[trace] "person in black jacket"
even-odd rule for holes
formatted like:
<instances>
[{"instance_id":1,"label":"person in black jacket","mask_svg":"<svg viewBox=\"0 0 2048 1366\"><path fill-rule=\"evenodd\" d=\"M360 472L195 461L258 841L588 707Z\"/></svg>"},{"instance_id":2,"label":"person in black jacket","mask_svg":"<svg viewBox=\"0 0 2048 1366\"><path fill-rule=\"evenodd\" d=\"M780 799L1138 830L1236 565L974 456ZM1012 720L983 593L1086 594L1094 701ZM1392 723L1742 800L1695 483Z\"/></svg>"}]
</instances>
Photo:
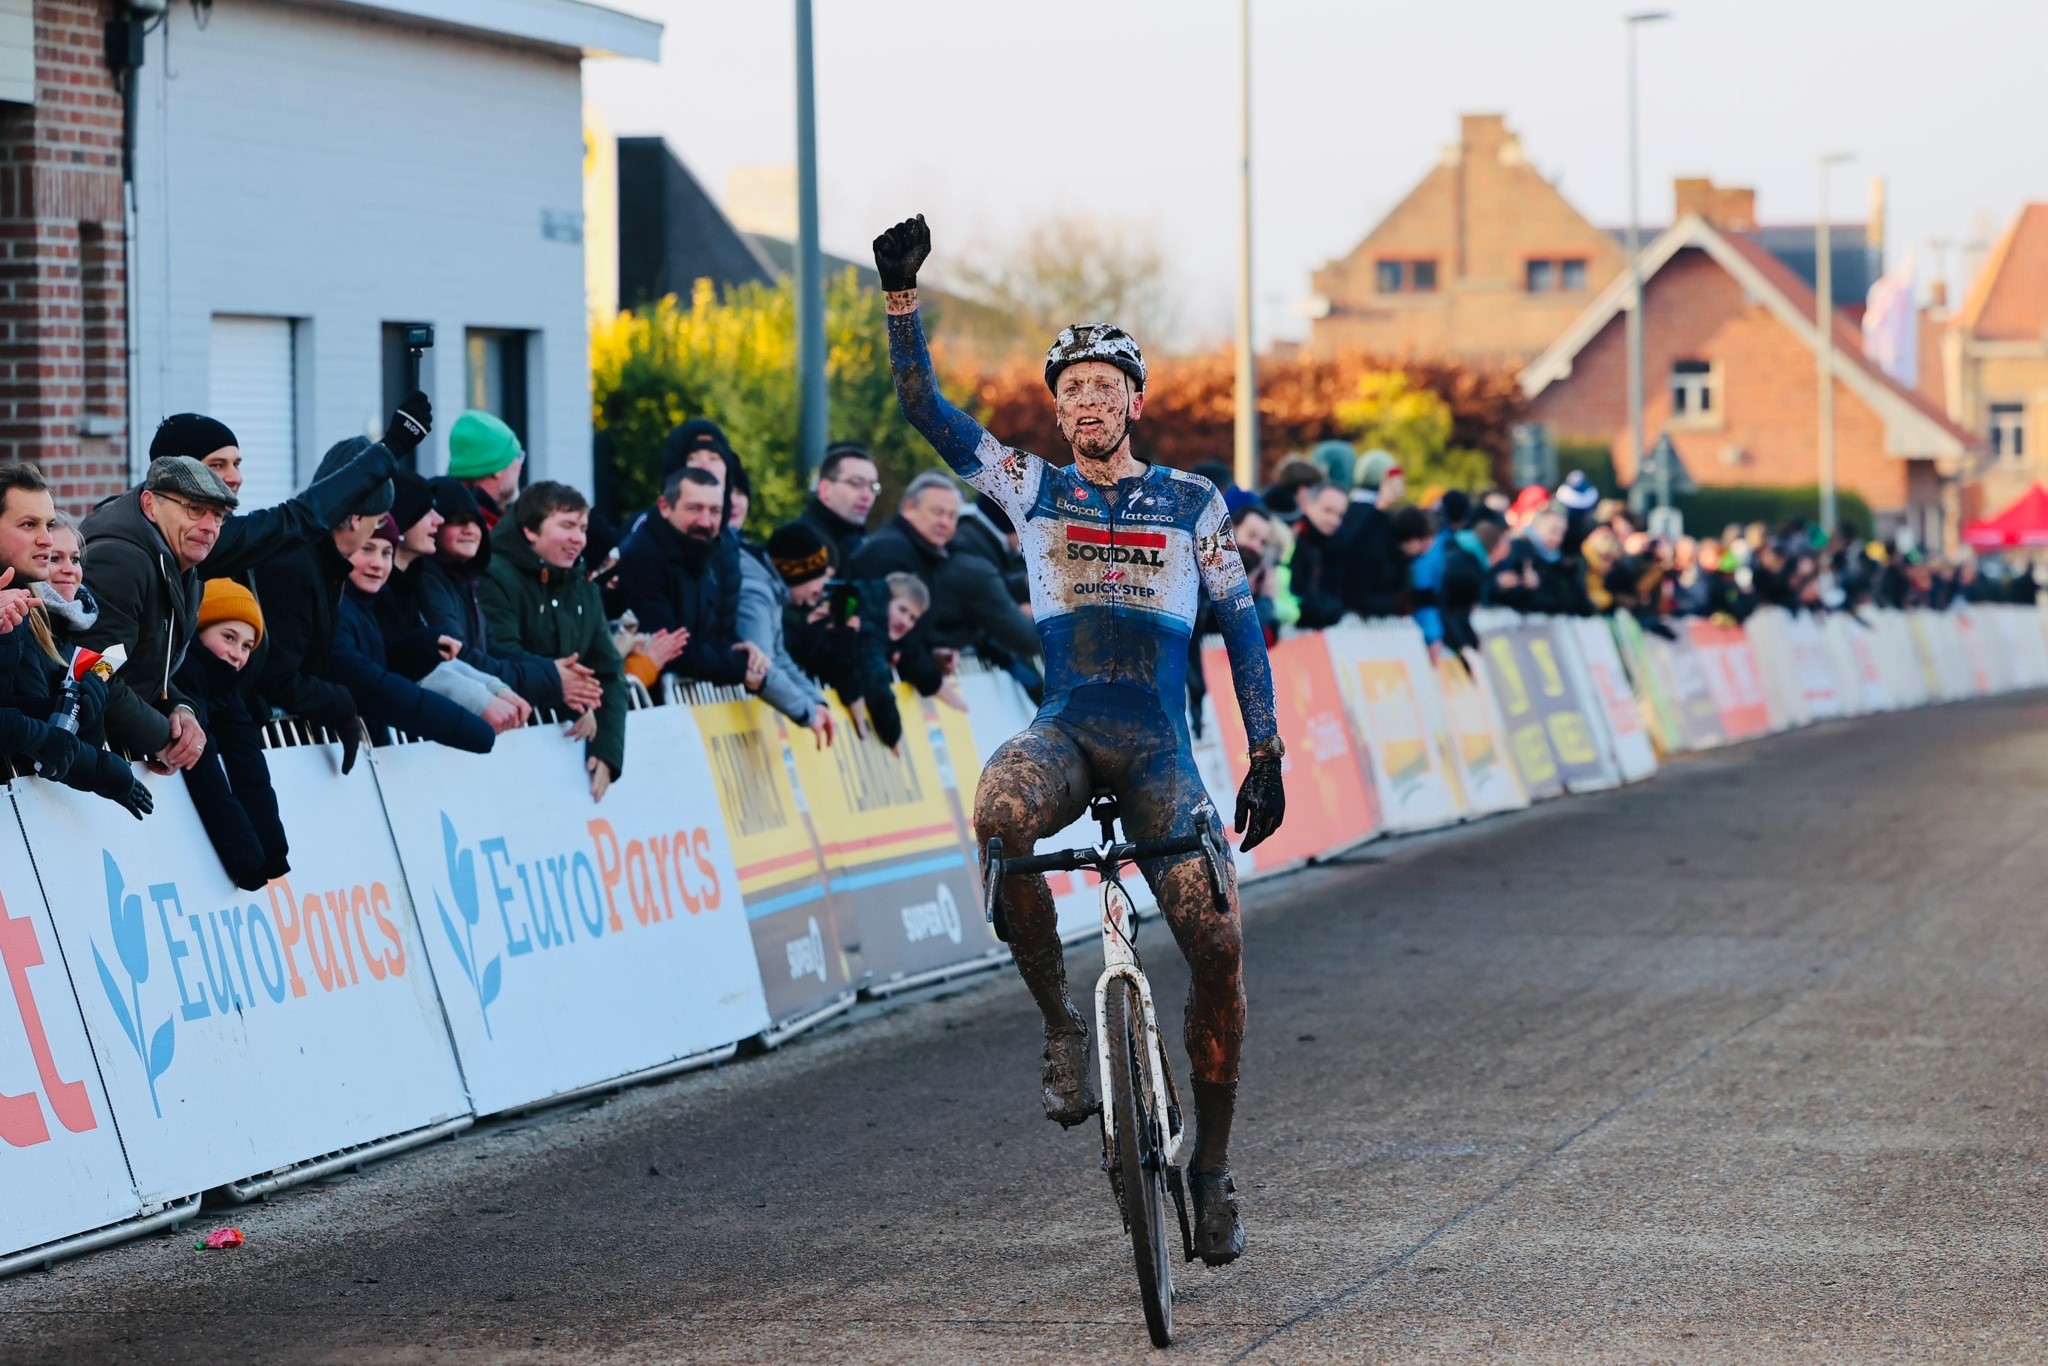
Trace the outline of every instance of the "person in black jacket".
<instances>
[{"instance_id":1,"label":"person in black jacket","mask_svg":"<svg viewBox=\"0 0 2048 1366\"><path fill-rule=\"evenodd\" d=\"M621 591L642 632L687 631L685 648L666 665L668 671L694 681L759 690L771 663L761 649L739 638L737 624L739 573L737 541L724 531L724 482L707 469L688 464L669 473L656 508L627 539L618 564Z\"/></svg>"},{"instance_id":2,"label":"person in black jacket","mask_svg":"<svg viewBox=\"0 0 2048 1366\"><path fill-rule=\"evenodd\" d=\"M477 674L475 706L472 710L420 683L444 661L440 642L430 634L416 629L397 639L398 657L376 620L374 602L390 578L393 549L402 536L388 513L374 522L372 532L347 551L350 570L343 586L332 649L324 669L325 676L347 688L378 744L388 743L387 729L478 753L490 752L497 734L519 724L518 706L501 695L502 682ZM357 538L352 530L335 532L336 549Z\"/></svg>"},{"instance_id":3,"label":"person in black jacket","mask_svg":"<svg viewBox=\"0 0 2048 1366\"><path fill-rule=\"evenodd\" d=\"M1301 488L1295 501L1300 514L1290 566L1290 588L1299 603L1298 627L1305 630L1323 629L1341 620L1347 609L1343 593L1348 568L1346 543L1341 537L1349 496L1336 484L1326 482Z\"/></svg>"},{"instance_id":4,"label":"person in black jacket","mask_svg":"<svg viewBox=\"0 0 2048 1366\"><path fill-rule=\"evenodd\" d=\"M602 702L602 685L593 669L572 656L554 660L510 648L492 639L478 590L495 552L475 500L464 482L445 477L428 480L436 511L443 519L434 536L434 554L417 557L404 572L412 582L413 596L429 629L462 642L461 660L508 683L521 698L546 711L587 711Z\"/></svg>"},{"instance_id":5,"label":"person in black jacket","mask_svg":"<svg viewBox=\"0 0 2048 1366\"><path fill-rule=\"evenodd\" d=\"M784 637L790 656L800 669L836 691L849 712L857 718L865 711L883 745L894 748L901 738L902 724L895 698L889 654L892 646L886 627L889 596L886 584L833 580L830 546L816 530L800 520L779 528L767 541L766 556L788 591L783 610Z\"/></svg>"},{"instance_id":6,"label":"person in black jacket","mask_svg":"<svg viewBox=\"0 0 2048 1366\"><path fill-rule=\"evenodd\" d=\"M1013 523L1008 513L993 498L979 497L962 508L954 538L948 548L952 551L976 554L996 566L1013 601L1022 606L1029 606L1030 598L1028 568L1021 551Z\"/></svg>"},{"instance_id":7,"label":"person in black jacket","mask_svg":"<svg viewBox=\"0 0 2048 1366\"><path fill-rule=\"evenodd\" d=\"M821 462L814 492L796 521L816 532L828 544L833 570L842 573L867 540L866 524L881 489L878 466L866 448L855 443L843 442L829 446Z\"/></svg>"},{"instance_id":8,"label":"person in black jacket","mask_svg":"<svg viewBox=\"0 0 2048 1366\"><path fill-rule=\"evenodd\" d=\"M207 583L199 611L197 643L176 672L181 689L193 701L208 740L200 762L185 773L186 787L208 836L233 884L252 892L289 872L289 846L264 756L261 731L239 689L239 676L264 632L263 614L252 592L233 580L221 579Z\"/></svg>"},{"instance_id":9,"label":"person in black jacket","mask_svg":"<svg viewBox=\"0 0 2048 1366\"><path fill-rule=\"evenodd\" d=\"M1495 592L1495 601L1525 614L1589 615L1591 611L1578 561L1565 556L1563 548L1568 525L1566 512L1551 505L1538 512L1523 534L1515 539L1496 579L1503 585Z\"/></svg>"}]
</instances>

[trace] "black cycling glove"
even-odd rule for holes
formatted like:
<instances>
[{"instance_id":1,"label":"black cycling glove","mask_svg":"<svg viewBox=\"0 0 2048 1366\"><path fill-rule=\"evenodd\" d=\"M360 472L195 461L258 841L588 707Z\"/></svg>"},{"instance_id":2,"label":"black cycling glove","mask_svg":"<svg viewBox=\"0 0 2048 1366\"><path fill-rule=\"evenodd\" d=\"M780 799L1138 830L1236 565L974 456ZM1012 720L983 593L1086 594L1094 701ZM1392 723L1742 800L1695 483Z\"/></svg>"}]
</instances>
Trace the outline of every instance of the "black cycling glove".
<instances>
[{"instance_id":1,"label":"black cycling glove","mask_svg":"<svg viewBox=\"0 0 2048 1366\"><path fill-rule=\"evenodd\" d=\"M1275 832L1284 820L1285 800L1281 759L1277 755L1259 754L1251 758L1248 772L1239 790L1235 818L1235 829L1243 835L1241 850L1248 852Z\"/></svg>"},{"instance_id":2,"label":"black cycling glove","mask_svg":"<svg viewBox=\"0 0 2048 1366\"><path fill-rule=\"evenodd\" d=\"M96 753L96 768L91 789L95 794L116 802L139 820L153 811L153 798L146 785L136 775L130 763L112 752L101 750Z\"/></svg>"},{"instance_id":3,"label":"black cycling glove","mask_svg":"<svg viewBox=\"0 0 2048 1366\"><path fill-rule=\"evenodd\" d=\"M423 391L413 390L392 413L383 438L383 444L401 461L406 460L426 438L432 427L432 410L430 401Z\"/></svg>"},{"instance_id":4,"label":"black cycling glove","mask_svg":"<svg viewBox=\"0 0 2048 1366\"><path fill-rule=\"evenodd\" d=\"M921 214L887 230L874 240L874 255L881 286L886 292L915 290L917 273L931 251L930 230Z\"/></svg>"}]
</instances>

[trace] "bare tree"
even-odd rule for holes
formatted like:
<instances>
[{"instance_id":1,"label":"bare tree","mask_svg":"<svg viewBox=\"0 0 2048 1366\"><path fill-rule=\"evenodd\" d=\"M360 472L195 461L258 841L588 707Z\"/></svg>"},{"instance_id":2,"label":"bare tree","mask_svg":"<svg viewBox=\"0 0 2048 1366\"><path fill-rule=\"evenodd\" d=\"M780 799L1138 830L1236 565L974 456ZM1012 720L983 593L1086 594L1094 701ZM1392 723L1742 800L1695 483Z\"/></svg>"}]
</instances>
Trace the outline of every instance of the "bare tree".
<instances>
[{"instance_id":1,"label":"bare tree","mask_svg":"<svg viewBox=\"0 0 2048 1366\"><path fill-rule=\"evenodd\" d=\"M1113 321L1149 344L1167 345L1177 339L1180 319L1170 262L1156 232L1151 226L1075 216L1040 220L996 248L968 249L941 277L944 288L967 306L954 308L941 326L950 343L994 361L1041 351L1063 326L1077 322Z\"/></svg>"}]
</instances>

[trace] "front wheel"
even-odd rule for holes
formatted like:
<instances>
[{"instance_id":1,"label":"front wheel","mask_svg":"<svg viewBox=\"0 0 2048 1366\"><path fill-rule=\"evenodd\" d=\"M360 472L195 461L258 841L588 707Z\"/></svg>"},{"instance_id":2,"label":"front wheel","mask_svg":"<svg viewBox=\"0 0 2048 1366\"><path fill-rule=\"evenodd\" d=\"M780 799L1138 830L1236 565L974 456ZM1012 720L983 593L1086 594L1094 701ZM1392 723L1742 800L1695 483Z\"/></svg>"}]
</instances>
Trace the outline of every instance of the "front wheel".
<instances>
[{"instance_id":1,"label":"front wheel","mask_svg":"<svg viewBox=\"0 0 2048 1366\"><path fill-rule=\"evenodd\" d=\"M1105 1034L1110 1052L1110 1110L1117 1134L1111 1160L1133 1249L1150 1340L1159 1348L1170 1345L1172 1329L1172 1293L1165 1204L1167 1196L1163 1117L1157 1113L1150 1077L1150 1052L1144 1037L1144 1019L1136 987L1122 977L1109 982L1105 1003Z\"/></svg>"}]
</instances>

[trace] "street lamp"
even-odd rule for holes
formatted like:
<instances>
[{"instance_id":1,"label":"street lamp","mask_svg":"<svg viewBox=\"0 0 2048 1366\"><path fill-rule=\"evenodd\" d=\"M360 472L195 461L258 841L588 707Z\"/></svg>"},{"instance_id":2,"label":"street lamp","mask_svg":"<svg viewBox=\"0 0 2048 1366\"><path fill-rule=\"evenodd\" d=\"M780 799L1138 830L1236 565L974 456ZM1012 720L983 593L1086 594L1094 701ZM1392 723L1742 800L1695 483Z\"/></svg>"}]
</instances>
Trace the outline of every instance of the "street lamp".
<instances>
[{"instance_id":1,"label":"street lamp","mask_svg":"<svg viewBox=\"0 0 2048 1366\"><path fill-rule=\"evenodd\" d=\"M1234 482L1241 488L1256 489L1259 476L1256 364L1253 346L1251 227L1251 111L1250 56L1251 24L1250 0L1240 0L1240 163L1239 167L1240 231L1235 366Z\"/></svg>"},{"instance_id":2,"label":"street lamp","mask_svg":"<svg viewBox=\"0 0 2048 1366\"><path fill-rule=\"evenodd\" d=\"M1626 243L1629 277L1626 321L1629 414L1637 479L1641 477L1641 464L1646 448L1643 379L1638 161L1637 32L1642 25L1670 19L1669 11L1641 11L1624 15L1627 37L1627 72L1626 77L1629 216ZM1656 484L1658 508L1670 507L1670 474L1662 458L1657 461Z\"/></svg>"},{"instance_id":3,"label":"street lamp","mask_svg":"<svg viewBox=\"0 0 2048 1366\"><path fill-rule=\"evenodd\" d=\"M1831 539L1837 529L1837 503L1834 428L1833 359L1832 247L1828 205L1829 173L1832 167L1852 161L1852 153L1832 153L1819 158L1819 209L1816 227L1816 325L1819 336L1816 351L1818 401L1819 512L1823 534Z\"/></svg>"},{"instance_id":4,"label":"street lamp","mask_svg":"<svg viewBox=\"0 0 2048 1366\"><path fill-rule=\"evenodd\" d=\"M792 270L798 344L799 416L798 452L800 467L807 474L818 469L828 443L826 356L822 261L820 248L816 152L815 91L812 54L812 8L810 0L795 0L798 167L798 236Z\"/></svg>"}]
</instances>

